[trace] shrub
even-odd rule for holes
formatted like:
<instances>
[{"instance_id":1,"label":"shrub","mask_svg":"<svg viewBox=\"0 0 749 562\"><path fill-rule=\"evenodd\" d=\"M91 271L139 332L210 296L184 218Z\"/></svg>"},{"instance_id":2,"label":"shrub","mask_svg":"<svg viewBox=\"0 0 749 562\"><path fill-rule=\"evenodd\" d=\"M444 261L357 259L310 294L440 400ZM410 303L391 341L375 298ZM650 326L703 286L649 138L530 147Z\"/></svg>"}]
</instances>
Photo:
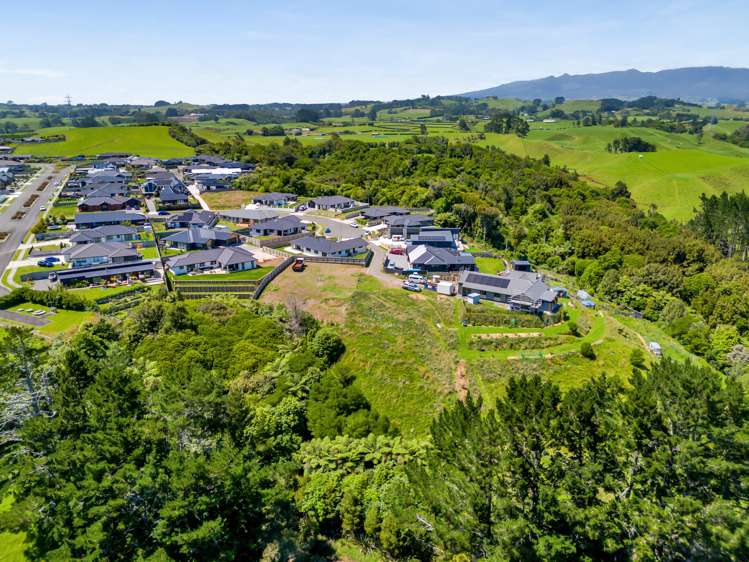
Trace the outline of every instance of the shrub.
<instances>
[{"instance_id":1,"label":"shrub","mask_svg":"<svg viewBox=\"0 0 749 562\"><path fill-rule=\"evenodd\" d=\"M581 344L580 351L581 355L584 357L592 360L596 358L596 355L592 345L588 342L584 342Z\"/></svg>"},{"instance_id":2,"label":"shrub","mask_svg":"<svg viewBox=\"0 0 749 562\"><path fill-rule=\"evenodd\" d=\"M569 321L568 323L568 327L570 334L576 337L580 335L579 327L578 327L577 323L573 321Z\"/></svg>"},{"instance_id":3,"label":"shrub","mask_svg":"<svg viewBox=\"0 0 749 562\"><path fill-rule=\"evenodd\" d=\"M631 351L630 357L630 363L634 368L641 369L645 369L645 355L641 348L636 348Z\"/></svg>"}]
</instances>

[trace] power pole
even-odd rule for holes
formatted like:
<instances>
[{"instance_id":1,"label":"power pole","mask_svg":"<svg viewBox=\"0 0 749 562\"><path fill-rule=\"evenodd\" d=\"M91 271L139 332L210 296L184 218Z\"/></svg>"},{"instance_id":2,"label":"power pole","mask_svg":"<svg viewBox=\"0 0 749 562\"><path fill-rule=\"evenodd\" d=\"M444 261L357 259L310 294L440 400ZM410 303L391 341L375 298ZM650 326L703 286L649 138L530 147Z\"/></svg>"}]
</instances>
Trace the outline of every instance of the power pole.
<instances>
[{"instance_id":1,"label":"power pole","mask_svg":"<svg viewBox=\"0 0 749 562\"><path fill-rule=\"evenodd\" d=\"M66 104L69 108L72 104L72 99L70 95L68 95L70 94L66 95L64 99L66 100Z\"/></svg>"}]
</instances>

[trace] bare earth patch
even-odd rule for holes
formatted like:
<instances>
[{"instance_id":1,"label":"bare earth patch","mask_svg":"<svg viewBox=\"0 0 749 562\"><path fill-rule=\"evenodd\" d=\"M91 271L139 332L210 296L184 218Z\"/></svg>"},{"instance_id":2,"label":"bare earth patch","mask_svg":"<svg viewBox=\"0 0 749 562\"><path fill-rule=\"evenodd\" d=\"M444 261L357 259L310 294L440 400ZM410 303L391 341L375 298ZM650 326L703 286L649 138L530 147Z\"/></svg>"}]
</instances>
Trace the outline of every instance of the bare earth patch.
<instances>
[{"instance_id":1,"label":"bare earth patch","mask_svg":"<svg viewBox=\"0 0 749 562\"><path fill-rule=\"evenodd\" d=\"M472 338L473 337L477 339L512 339L523 338L540 337L544 335L539 332L529 332L527 333L495 333L473 334Z\"/></svg>"},{"instance_id":2,"label":"bare earth patch","mask_svg":"<svg viewBox=\"0 0 749 562\"><path fill-rule=\"evenodd\" d=\"M468 391L468 381L466 373L466 364L464 360L460 360L457 366L455 382L455 387L458 397L462 401L464 401L467 395Z\"/></svg>"},{"instance_id":3,"label":"bare earth patch","mask_svg":"<svg viewBox=\"0 0 749 562\"><path fill-rule=\"evenodd\" d=\"M289 297L294 297L301 302L303 308L321 321L340 323L344 321L351 296L356 288L360 275L364 274L362 267L331 264L308 263L303 272L295 272L289 267L270 284L261 297L262 302L281 303L286 303Z\"/></svg>"}]
</instances>

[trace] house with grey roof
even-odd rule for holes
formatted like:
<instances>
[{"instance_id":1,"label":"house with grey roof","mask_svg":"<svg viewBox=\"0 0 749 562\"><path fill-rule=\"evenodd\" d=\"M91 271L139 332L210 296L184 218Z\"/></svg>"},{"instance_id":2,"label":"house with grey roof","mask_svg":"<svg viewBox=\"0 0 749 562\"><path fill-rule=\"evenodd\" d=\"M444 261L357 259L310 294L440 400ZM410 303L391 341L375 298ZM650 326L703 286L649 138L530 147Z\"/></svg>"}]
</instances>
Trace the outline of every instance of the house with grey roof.
<instances>
[{"instance_id":1,"label":"house with grey roof","mask_svg":"<svg viewBox=\"0 0 749 562\"><path fill-rule=\"evenodd\" d=\"M304 230L306 226L297 216L289 215L272 220L260 222L253 225L250 232L252 236L286 236L298 234Z\"/></svg>"},{"instance_id":2,"label":"house with grey roof","mask_svg":"<svg viewBox=\"0 0 749 562\"><path fill-rule=\"evenodd\" d=\"M476 293L484 299L506 304L511 310L515 310L539 314L544 313L554 313L557 309L557 292L547 285L544 281L543 275L535 272L513 271L504 271L499 275L486 274L472 271L463 271L460 276L458 286L459 295L466 296Z\"/></svg>"},{"instance_id":3,"label":"house with grey roof","mask_svg":"<svg viewBox=\"0 0 749 562\"><path fill-rule=\"evenodd\" d=\"M459 229L448 229L430 228L420 228L416 234L411 235L408 239L409 244L416 245L424 245L434 247L457 249L457 238L459 234Z\"/></svg>"},{"instance_id":4,"label":"house with grey roof","mask_svg":"<svg viewBox=\"0 0 749 562\"><path fill-rule=\"evenodd\" d=\"M169 217L165 223L167 229L172 229L196 227L212 227L217 223L218 219L216 213L206 210L190 210Z\"/></svg>"},{"instance_id":5,"label":"house with grey roof","mask_svg":"<svg viewBox=\"0 0 749 562\"><path fill-rule=\"evenodd\" d=\"M405 239L409 238L414 235L419 233L422 228L432 226L433 224L433 217L425 215L391 215L384 217L383 222L388 227L386 232L387 236L392 238L393 235L401 236Z\"/></svg>"},{"instance_id":6,"label":"house with grey roof","mask_svg":"<svg viewBox=\"0 0 749 562\"><path fill-rule=\"evenodd\" d=\"M174 209L183 208L189 205L189 197L187 192L171 186L167 186L160 189L158 193L159 207L162 208L170 208Z\"/></svg>"},{"instance_id":7,"label":"house with grey roof","mask_svg":"<svg viewBox=\"0 0 749 562\"><path fill-rule=\"evenodd\" d=\"M95 197L88 197L80 201L77 205L79 212L91 212L110 211L128 209L136 209L140 208L140 202L137 198L116 196L99 196Z\"/></svg>"},{"instance_id":8,"label":"house with grey roof","mask_svg":"<svg viewBox=\"0 0 749 562\"><path fill-rule=\"evenodd\" d=\"M218 247L238 245L240 242L240 236L230 230L199 227L193 227L180 231L163 238L164 243L169 247L184 250L196 250L209 249Z\"/></svg>"},{"instance_id":9,"label":"house with grey roof","mask_svg":"<svg viewBox=\"0 0 749 562\"><path fill-rule=\"evenodd\" d=\"M265 206L278 207L282 207L288 205L291 201L296 201L297 197L295 194L282 192L272 192L270 193L262 193L252 198L253 203Z\"/></svg>"},{"instance_id":10,"label":"house with grey roof","mask_svg":"<svg viewBox=\"0 0 749 562\"><path fill-rule=\"evenodd\" d=\"M407 251L408 263L411 270L431 273L463 271L472 271L476 269L475 258L470 253L458 251L446 248L423 245L409 246Z\"/></svg>"},{"instance_id":11,"label":"house with grey roof","mask_svg":"<svg viewBox=\"0 0 749 562\"><path fill-rule=\"evenodd\" d=\"M321 237L308 236L292 241L292 248L297 251L311 256L332 257L349 257L366 251L367 243L361 238L355 238L337 241Z\"/></svg>"},{"instance_id":12,"label":"house with grey roof","mask_svg":"<svg viewBox=\"0 0 749 562\"><path fill-rule=\"evenodd\" d=\"M322 210L341 210L350 208L354 206L354 200L344 196L335 195L333 196L323 196L314 198L308 201L307 204L309 208L314 208Z\"/></svg>"},{"instance_id":13,"label":"house with grey roof","mask_svg":"<svg viewBox=\"0 0 749 562\"><path fill-rule=\"evenodd\" d=\"M74 222L77 229L90 228L106 225L113 225L127 223L138 225L144 224L146 219L143 214L131 211L111 211L107 212L79 213L75 214Z\"/></svg>"},{"instance_id":14,"label":"house with grey roof","mask_svg":"<svg viewBox=\"0 0 749 562\"><path fill-rule=\"evenodd\" d=\"M402 215L406 215L410 212L408 209L394 206L372 206L362 210L361 213L362 217L368 220L373 221L381 220L388 216Z\"/></svg>"},{"instance_id":15,"label":"house with grey roof","mask_svg":"<svg viewBox=\"0 0 749 562\"><path fill-rule=\"evenodd\" d=\"M209 270L218 270L222 272L235 272L253 269L257 267L257 262L252 253L240 247L226 247L187 253L169 258L167 262L167 268L175 275L182 275L193 272L201 272Z\"/></svg>"},{"instance_id":16,"label":"house with grey roof","mask_svg":"<svg viewBox=\"0 0 749 562\"><path fill-rule=\"evenodd\" d=\"M279 217L279 213L274 211L261 209L239 209L235 210L228 210L218 211L218 214L221 219L237 224L244 224L251 225L258 223L275 219Z\"/></svg>"},{"instance_id":17,"label":"house with grey roof","mask_svg":"<svg viewBox=\"0 0 749 562\"><path fill-rule=\"evenodd\" d=\"M77 244L63 252L63 260L74 268L88 267L105 264L116 264L128 262L140 261L141 257L136 250L132 248L129 244L115 243L96 242L88 244Z\"/></svg>"},{"instance_id":18,"label":"house with grey roof","mask_svg":"<svg viewBox=\"0 0 749 562\"><path fill-rule=\"evenodd\" d=\"M107 242L116 242L125 243L139 240L140 237L137 229L123 225L106 225L94 228L77 231L70 237L70 242L74 244L85 244Z\"/></svg>"}]
</instances>

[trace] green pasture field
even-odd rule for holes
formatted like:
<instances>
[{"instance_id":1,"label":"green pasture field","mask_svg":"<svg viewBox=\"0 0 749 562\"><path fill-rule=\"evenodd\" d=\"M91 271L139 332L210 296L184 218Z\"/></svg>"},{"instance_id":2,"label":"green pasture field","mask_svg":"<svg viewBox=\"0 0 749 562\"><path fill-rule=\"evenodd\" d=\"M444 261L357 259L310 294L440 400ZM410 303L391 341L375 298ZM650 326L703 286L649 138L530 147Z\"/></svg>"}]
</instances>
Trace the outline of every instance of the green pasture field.
<instances>
[{"instance_id":1,"label":"green pasture field","mask_svg":"<svg viewBox=\"0 0 749 562\"><path fill-rule=\"evenodd\" d=\"M486 139L478 144L498 146L510 152L539 158L548 153L553 165L564 165L576 170L588 181L610 186L619 180L625 181L638 204L644 208L654 204L666 217L684 221L691 217L701 193L718 194L723 191L736 192L746 188L749 181L749 149L744 149L725 142L714 140L708 129L701 143L695 135L668 133L652 129L634 127L619 129L607 126L576 127L569 120L551 124L533 123L528 137L524 139L511 135L486 134ZM657 146L657 153L645 153L609 154L605 147L611 140L625 135L638 136Z\"/></svg>"},{"instance_id":2,"label":"green pasture field","mask_svg":"<svg viewBox=\"0 0 749 562\"><path fill-rule=\"evenodd\" d=\"M169 137L168 128L164 126L115 126L110 127L76 128L64 127L45 129L45 134L66 134L66 141L60 142L18 145L16 152L30 154L35 156L68 157L79 155L92 155L109 152L121 152L148 157L166 158L190 156L194 154L194 150Z\"/></svg>"}]
</instances>

